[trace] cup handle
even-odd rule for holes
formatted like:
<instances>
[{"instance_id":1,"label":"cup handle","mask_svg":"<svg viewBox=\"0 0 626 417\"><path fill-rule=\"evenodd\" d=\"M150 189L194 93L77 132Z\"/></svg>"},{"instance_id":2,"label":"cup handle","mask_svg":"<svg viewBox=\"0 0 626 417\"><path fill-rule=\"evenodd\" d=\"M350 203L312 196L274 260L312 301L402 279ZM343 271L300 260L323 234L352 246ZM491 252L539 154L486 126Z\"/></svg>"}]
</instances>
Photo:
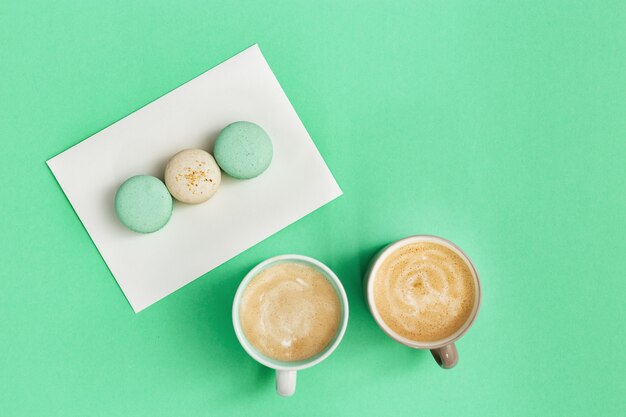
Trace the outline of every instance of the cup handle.
<instances>
[{"instance_id":1,"label":"cup handle","mask_svg":"<svg viewBox=\"0 0 626 417\"><path fill-rule=\"evenodd\" d=\"M435 360L441 368L446 369L451 369L457 364L458 360L458 353L454 343L451 343L440 348L432 349L431 352Z\"/></svg>"},{"instance_id":2,"label":"cup handle","mask_svg":"<svg viewBox=\"0 0 626 417\"><path fill-rule=\"evenodd\" d=\"M276 388L277 394L281 396L286 397L292 396L295 392L296 386L296 370L276 370Z\"/></svg>"}]
</instances>

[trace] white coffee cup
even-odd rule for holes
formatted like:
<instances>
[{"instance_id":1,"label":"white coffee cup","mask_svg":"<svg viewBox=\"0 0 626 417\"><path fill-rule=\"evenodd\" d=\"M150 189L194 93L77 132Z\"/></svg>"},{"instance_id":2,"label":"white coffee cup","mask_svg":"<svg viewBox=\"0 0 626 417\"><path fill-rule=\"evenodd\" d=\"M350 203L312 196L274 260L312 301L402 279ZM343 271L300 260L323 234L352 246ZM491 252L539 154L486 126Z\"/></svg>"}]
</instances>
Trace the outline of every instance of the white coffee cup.
<instances>
[{"instance_id":1,"label":"white coffee cup","mask_svg":"<svg viewBox=\"0 0 626 417\"><path fill-rule=\"evenodd\" d=\"M252 358L263 365L276 370L276 392L282 396L290 396L295 393L296 383L296 372L316 365L331 355L341 342L347 326L349 312L347 296L339 279L326 265L315 259L300 255L280 255L266 260L253 268L243 279L239 286L234 299L232 313L233 324L236 335L241 345ZM239 315L241 301L245 290L250 281L264 269L277 264L288 262L293 262L305 264L314 268L323 274L335 290L340 302L341 312L340 324L334 339L326 348L316 355L305 360L292 362L281 361L268 357L260 352L247 340L242 328Z\"/></svg>"}]
</instances>

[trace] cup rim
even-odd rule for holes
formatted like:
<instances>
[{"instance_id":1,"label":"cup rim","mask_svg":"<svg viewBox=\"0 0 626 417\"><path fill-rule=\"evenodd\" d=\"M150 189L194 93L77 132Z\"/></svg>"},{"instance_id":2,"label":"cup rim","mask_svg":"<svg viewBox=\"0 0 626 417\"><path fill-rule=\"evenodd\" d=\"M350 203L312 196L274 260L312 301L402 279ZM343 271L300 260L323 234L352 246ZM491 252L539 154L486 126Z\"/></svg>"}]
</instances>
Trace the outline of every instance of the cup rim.
<instances>
[{"instance_id":1,"label":"cup rim","mask_svg":"<svg viewBox=\"0 0 626 417\"><path fill-rule=\"evenodd\" d=\"M251 269L244 277L240 283L237 290L233 301L232 314L233 327L239 343L252 358L263 365L276 370L291 371L295 371L305 369L313 366L321 362L333 353L341 341L345 333L347 326L349 313L348 298L341 282L334 272L327 266L316 259L307 256L294 254L285 254L269 258L261 262ZM243 294L249 282L263 269L274 263L282 262L283 261L298 261L310 264L323 272L326 278L332 282L337 294L341 301L342 309L342 318L338 332L334 339L331 343L322 353L315 356L310 360L297 361L295 365L290 365L286 362L275 360L271 360L263 356L255 350L245 336L239 318L239 308Z\"/></svg>"},{"instance_id":2,"label":"cup rim","mask_svg":"<svg viewBox=\"0 0 626 417\"><path fill-rule=\"evenodd\" d=\"M374 261L368 270L367 276L366 291L367 301L369 309L380 328L391 338L407 346L418 349L437 349L454 342L461 338L469 329L475 320L481 305L482 291L479 276L473 263L469 257L462 249L452 242L442 237L431 235L413 235L398 240L386 246L375 256ZM465 323L455 332L446 338L431 342L420 342L406 338L398 334L386 324L380 315L374 301L374 293L373 289L376 273L389 254L399 248L414 242L431 242L441 244L452 250L460 256L470 268L475 285L475 302L471 314Z\"/></svg>"}]
</instances>

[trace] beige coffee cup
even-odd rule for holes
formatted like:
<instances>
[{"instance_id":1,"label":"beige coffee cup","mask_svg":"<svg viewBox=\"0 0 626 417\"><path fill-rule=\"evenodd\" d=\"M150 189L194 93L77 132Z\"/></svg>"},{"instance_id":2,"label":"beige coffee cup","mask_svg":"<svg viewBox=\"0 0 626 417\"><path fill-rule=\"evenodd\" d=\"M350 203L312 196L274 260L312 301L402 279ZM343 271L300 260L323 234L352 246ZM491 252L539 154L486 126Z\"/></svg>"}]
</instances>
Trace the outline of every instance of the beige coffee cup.
<instances>
[{"instance_id":1,"label":"beige coffee cup","mask_svg":"<svg viewBox=\"0 0 626 417\"><path fill-rule=\"evenodd\" d=\"M444 369L449 369L455 366L458 360L458 353L454 342L463 336L472 325L478 312L481 300L481 287L478 275L473 264L467 255L458 247L448 240L439 237L427 235L416 235L399 240L385 247L373 257L365 274L363 282L366 302L372 315L379 326L389 337L411 348L430 350L437 363ZM391 257L391 261L395 261L394 254L399 257L401 251L407 251L421 246L440 248L452 257L457 264L459 259L469 282L473 283L471 303L467 305L463 316L463 320L451 333L435 340L421 341L406 335L402 335L386 322L381 313L387 306L389 297L378 296L386 301L380 301L380 307L376 305L375 293L383 290L375 290L375 284L382 285L382 281L377 284L376 279L388 279L381 271L388 271L388 265L384 262ZM407 269L404 285L409 282L424 291L421 286L425 285L428 291L436 291L434 295L428 294L430 301L434 297L448 297L440 291L433 290L434 286L429 283L429 271L433 270L432 274L446 274L449 269L445 267L437 269L437 265L420 265L420 259L427 259L422 255L412 259L403 259L400 267L402 272ZM402 307L410 309L415 308L414 314L419 314L428 308L415 303L415 299L410 299ZM396 292L404 297L409 297L413 288L401 288ZM398 320L394 320L395 328L399 329ZM399 320L408 321L405 314ZM397 269L392 269L391 275L395 274ZM437 308L442 309L440 302Z\"/></svg>"}]
</instances>

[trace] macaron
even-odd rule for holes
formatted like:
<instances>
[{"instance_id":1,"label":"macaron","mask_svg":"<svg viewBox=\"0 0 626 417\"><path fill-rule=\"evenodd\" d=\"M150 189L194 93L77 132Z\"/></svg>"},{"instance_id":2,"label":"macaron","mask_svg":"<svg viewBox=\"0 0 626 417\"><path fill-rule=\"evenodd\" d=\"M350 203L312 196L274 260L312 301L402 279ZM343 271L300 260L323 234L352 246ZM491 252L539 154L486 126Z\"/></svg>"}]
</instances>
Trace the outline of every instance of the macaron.
<instances>
[{"instance_id":1,"label":"macaron","mask_svg":"<svg viewBox=\"0 0 626 417\"><path fill-rule=\"evenodd\" d=\"M118 189L115 196L115 210L120 221L128 228L133 231L141 233L151 233L157 231L167 224L172 214L173 204L172 198L166 187L161 180L155 177L146 175L138 175L127 179Z\"/></svg>"},{"instance_id":2,"label":"macaron","mask_svg":"<svg viewBox=\"0 0 626 417\"><path fill-rule=\"evenodd\" d=\"M206 151L199 149L188 149L180 152L173 156L165 167L165 183L169 191L174 198L184 203L193 204L198 204L206 201L212 197L218 190L221 180L221 172L214 158Z\"/></svg>"},{"instance_id":3,"label":"macaron","mask_svg":"<svg viewBox=\"0 0 626 417\"><path fill-rule=\"evenodd\" d=\"M262 127L254 123L245 121L240 121L230 124L221 131L216 140L214 150L215 159L224 172L233 177L239 179L248 179L256 177L265 171L269 166L272 160L273 152L272 142L269 136Z\"/></svg>"}]
</instances>

